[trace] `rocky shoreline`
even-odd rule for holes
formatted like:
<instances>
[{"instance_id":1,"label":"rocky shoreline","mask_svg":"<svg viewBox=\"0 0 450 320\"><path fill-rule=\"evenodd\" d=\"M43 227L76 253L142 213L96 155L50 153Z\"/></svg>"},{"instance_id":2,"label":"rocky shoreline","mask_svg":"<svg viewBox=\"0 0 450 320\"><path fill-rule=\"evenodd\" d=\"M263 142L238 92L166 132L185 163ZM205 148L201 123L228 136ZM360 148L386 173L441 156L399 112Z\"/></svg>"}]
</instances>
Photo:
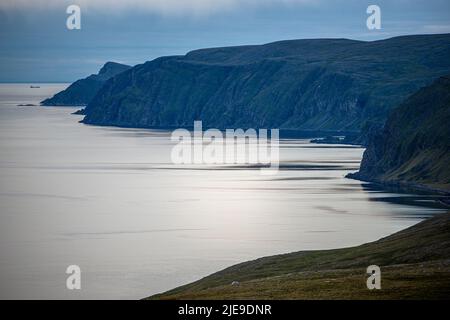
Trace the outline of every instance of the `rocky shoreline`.
<instances>
[{"instance_id":1,"label":"rocky shoreline","mask_svg":"<svg viewBox=\"0 0 450 320\"><path fill-rule=\"evenodd\" d=\"M445 189L441 188L432 187L424 184L410 182L398 181L386 181L368 178L363 176L358 172L350 173L345 176L347 178L361 181L365 182L369 182L383 187L393 187L402 189L406 191L410 190L411 191L416 191L429 193L441 195L450 197L450 190Z\"/></svg>"}]
</instances>

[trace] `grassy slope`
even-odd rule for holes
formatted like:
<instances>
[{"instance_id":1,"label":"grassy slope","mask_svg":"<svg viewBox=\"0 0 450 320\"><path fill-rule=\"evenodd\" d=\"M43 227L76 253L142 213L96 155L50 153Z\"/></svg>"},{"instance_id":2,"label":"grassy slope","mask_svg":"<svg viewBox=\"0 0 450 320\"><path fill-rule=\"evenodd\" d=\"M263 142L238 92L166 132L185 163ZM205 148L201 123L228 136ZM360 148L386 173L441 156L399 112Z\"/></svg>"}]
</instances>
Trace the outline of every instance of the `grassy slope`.
<instances>
[{"instance_id":1,"label":"grassy slope","mask_svg":"<svg viewBox=\"0 0 450 320\"><path fill-rule=\"evenodd\" d=\"M432 218L395 234L374 242L355 247L334 250L306 251L267 257L236 265L192 283L149 298L152 299L396 299L400 298L413 299L441 299L450 297L450 212ZM382 290L368 290L365 283L366 279L365 269L371 264L380 265L382 272ZM240 286L231 286L232 281L240 281Z\"/></svg>"}]
</instances>

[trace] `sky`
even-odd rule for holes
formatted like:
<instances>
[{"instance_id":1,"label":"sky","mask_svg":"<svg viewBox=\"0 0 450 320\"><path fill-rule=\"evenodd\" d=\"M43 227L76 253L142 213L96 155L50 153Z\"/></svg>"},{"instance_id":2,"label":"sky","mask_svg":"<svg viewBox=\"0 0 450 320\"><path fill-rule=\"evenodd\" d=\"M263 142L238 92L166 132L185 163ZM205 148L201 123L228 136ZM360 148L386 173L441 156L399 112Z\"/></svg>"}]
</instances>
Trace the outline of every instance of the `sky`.
<instances>
[{"instance_id":1,"label":"sky","mask_svg":"<svg viewBox=\"0 0 450 320\"><path fill-rule=\"evenodd\" d=\"M317 38L346 38L371 41L401 35L413 34L450 33L450 0L390 0L386 1L346 0L127 0L0 0L0 82L71 82L97 72L106 61L113 61L134 65L162 56L184 54L191 50L202 48L250 44L259 44L288 39ZM81 10L81 30L69 30L66 26L67 15L66 10L70 4L77 4ZM373 3L381 8L381 30L369 30L366 25L367 15L366 10Z\"/></svg>"}]
</instances>

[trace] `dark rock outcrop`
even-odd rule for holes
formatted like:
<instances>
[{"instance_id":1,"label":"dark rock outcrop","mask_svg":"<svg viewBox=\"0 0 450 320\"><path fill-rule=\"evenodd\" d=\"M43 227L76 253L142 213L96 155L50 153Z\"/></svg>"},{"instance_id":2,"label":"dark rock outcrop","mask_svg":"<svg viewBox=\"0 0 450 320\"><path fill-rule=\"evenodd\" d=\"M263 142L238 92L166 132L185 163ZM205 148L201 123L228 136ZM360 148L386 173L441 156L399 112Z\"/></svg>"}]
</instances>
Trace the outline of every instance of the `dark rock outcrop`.
<instances>
[{"instance_id":1,"label":"dark rock outcrop","mask_svg":"<svg viewBox=\"0 0 450 320\"><path fill-rule=\"evenodd\" d=\"M431 85L421 89L410 97L396 109L392 113L388 119L383 130L373 136L364 154L360 171L348 177L387 184L396 184L427 189L450 191L450 79L449 75L438 79Z\"/></svg>"},{"instance_id":2,"label":"dark rock outcrop","mask_svg":"<svg viewBox=\"0 0 450 320\"><path fill-rule=\"evenodd\" d=\"M450 72L450 34L438 35L408 36L372 42L336 39L298 40L276 42L262 45L206 49L193 51L184 56L163 57L134 67L109 80L87 106L84 122L89 124L131 127L183 127L192 126L194 120L202 120L205 127L228 128L243 127L311 130L358 131L368 121L382 125L389 111L411 94L434 79Z\"/></svg>"},{"instance_id":3,"label":"dark rock outcrop","mask_svg":"<svg viewBox=\"0 0 450 320\"><path fill-rule=\"evenodd\" d=\"M94 74L84 79L79 80L70 85L68 88L41 102L41 105L48 106L82 106L87 105L107 80L112 77L131 68L130 66L125 65L113 62L107 62L101 69L98 74Z\"/></svg>"}]
</instances>

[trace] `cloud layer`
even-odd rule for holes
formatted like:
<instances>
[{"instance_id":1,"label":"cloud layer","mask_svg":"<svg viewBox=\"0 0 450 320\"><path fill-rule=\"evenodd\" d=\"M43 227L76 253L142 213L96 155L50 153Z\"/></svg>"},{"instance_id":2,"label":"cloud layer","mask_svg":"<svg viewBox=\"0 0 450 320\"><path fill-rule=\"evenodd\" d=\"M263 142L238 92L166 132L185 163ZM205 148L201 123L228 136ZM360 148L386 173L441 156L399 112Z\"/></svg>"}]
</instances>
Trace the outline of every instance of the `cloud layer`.
<instances>
[{"instance_id":1,"label":"cloud layer","mask_svg":"<svg viewBox=\"0 0 450 320\"><path fill-rule=\"evenodd\" d=\"M205 15L226 10L238 9L244 6L251 6L255 7L259 6L276 5L287 5L310 4L320 0L129 0L125 1L121 0L35 0L31 1L27 0L2 0L0 3L0 9L6 11L10 10L33 9L45 9L60 8L72 4L76 4L88 10L113 11L117 12L143 10L150 12L168 15L174 14L191 15Z\"/></svg>"}]
</instances>

